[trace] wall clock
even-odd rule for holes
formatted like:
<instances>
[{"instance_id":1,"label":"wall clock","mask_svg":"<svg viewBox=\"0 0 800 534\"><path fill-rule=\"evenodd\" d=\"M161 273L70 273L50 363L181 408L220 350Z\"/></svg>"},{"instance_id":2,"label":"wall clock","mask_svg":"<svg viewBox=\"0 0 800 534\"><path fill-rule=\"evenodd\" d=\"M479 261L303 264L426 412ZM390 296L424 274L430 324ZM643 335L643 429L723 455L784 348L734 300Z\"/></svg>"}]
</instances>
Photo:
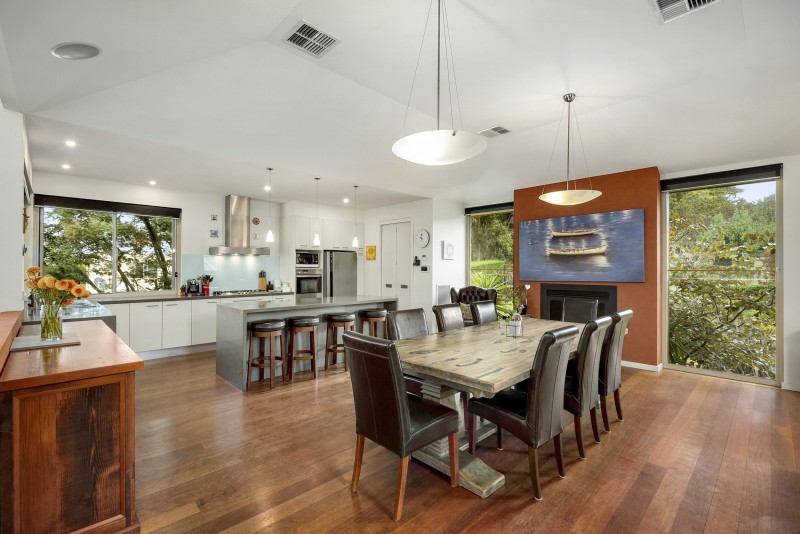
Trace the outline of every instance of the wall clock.
<instances>
[{"instance_id":1,"label":"wall clock","mask_svg":"<svg viewBox=\"0 0 800 534\"><path fill-rule=\"evenodd\" d=\"M414 240L415 243L418 248L423 248L427 247L430 241L430 235L428 231L424 229L420 229L415 233Z\"/></svg>"}]
</instances>

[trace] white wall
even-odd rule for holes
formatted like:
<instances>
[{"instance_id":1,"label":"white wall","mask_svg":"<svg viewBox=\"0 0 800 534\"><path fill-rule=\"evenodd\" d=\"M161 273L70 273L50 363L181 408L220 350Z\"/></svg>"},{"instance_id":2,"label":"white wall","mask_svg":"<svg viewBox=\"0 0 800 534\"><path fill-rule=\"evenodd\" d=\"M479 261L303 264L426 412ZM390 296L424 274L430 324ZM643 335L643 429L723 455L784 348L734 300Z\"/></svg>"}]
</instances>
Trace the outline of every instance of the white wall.
<instances>
[{"instance_id":1,"label":"white wall","mask_svg":"<svg viewBox=\"0 0 800 534\"><path fill-rule=\"evenodd\" d=\"M783 174L780 183L782 190L782 202L778 209L778 224L779 240L783 245L776 262L781 270L777 274L780 291L777 296L778 323L777 328L779 355L782 354L783 365L778 370L778 377L783 388L800 391L800 242L795 233L800 226L800 212L797 208L800 203L800 154L769 160L747 162L707 169L702 169L662 175L662 179L667 179L685 176L778 163L783 163Z\"/></svg>"},{"instance_id":2,"label":"white wall","mask_svg":"<svg viewBox=\"0 0 800 534\"><path fill-rule=\"evenodd\" d=\"M10 311L23 309L24 296L23 283L24 272L22 220L24 181L24 173L23 169L25 155L23 118L21 114L0 108L0 186L3 193L0 197L0 248L3 252L4 259L0 264L0 311ZM28 232L33 232L29 226Z\"/></svg>"},{"instance_id":3,"label":"white wall","mask_svg":"<svg viewBox=\"0 0 800 534\"><path fill-rule=\"evenodd\" d=\"M464 213L465 206L463 204L433 199L433 230L432 235L433 273L434 287L441 285L448 285L457 289L465 286L467 253L466 232L466 217ZM455 256L453 260L444 260L442 252L442 241L453 242L455 249Z\"/></svg>"}]
</instances>

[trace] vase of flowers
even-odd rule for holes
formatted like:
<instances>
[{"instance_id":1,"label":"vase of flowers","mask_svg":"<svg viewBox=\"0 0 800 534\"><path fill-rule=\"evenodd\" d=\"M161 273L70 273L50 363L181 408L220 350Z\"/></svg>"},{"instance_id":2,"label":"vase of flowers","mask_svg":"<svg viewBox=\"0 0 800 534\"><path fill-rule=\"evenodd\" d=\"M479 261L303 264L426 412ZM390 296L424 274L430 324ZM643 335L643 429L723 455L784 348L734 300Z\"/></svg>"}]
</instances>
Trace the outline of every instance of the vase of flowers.
<instances>
[{"instance_id":1,"label":"vase of flowers","mask_svg":"<svg viewBox=\"0 0 800 534\"><path fill-rule=\"evenodd\" d=\"M520 313L515 313L510 320L507 325L507 335L513 337L522 337L522 321Z\"/></svg>"},{"instance_id":2,"label":"vase of flowers","mask_svg":"<svg viewBox=\"0 0 800 534\"><path fill-rule=\"evenodd\" d=\"M91 295L90 292L73 280L66 279L60 280L50 275L41 275L41 268L34 266L27 270L27 278L24 283L31 291L36 301L41 302L41 339L47 341L59 340L63 337L62 318L62 308L71 303L76 299L85 298Z\"/></svg>"}]
</instances>

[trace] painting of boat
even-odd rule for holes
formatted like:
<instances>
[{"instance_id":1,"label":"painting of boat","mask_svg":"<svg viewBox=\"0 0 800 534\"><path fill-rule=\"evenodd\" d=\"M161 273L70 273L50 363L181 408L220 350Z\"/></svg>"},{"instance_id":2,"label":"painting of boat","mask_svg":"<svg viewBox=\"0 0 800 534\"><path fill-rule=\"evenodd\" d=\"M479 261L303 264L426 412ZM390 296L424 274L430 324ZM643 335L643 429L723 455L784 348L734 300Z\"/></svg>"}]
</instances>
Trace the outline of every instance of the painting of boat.
<instances>
[{"instance_id":1,"label":"painting of boat","mask_svg":"<svg viewBox=\"0 0 800 534\"><path fill-rule=\"evenodd\" d=\"M601 254L605 254L608 246L606 243L598 246L581 248L547 248L547 255L566 256L581 256Z\"/></svg>"},{"instance_id":2,"label":"painting of boat","mask_svg":"<svg viewBox=\"0 0 800 534\"><path fill-rule=\"evenodd\" d=\"M592 235L598 232L597 228L585 228L581 229L567 230L565 229L552 231L552 238L563 237L572 237Z\"/></svg>"}]
</instances>

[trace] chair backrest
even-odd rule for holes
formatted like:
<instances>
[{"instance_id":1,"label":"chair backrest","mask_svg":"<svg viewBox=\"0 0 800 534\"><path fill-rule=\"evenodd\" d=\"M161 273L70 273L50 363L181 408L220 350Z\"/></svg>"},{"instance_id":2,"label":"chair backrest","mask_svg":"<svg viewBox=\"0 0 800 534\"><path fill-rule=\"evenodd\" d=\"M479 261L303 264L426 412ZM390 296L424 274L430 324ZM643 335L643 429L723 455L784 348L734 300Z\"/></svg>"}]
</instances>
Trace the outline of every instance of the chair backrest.
<instances>
[{"instance_id":1,"label":"chair backrest","mask_svg":"<svg viewBox=\"0 0 800 534\"><path fill-rule=\"evenodd\" d=\"M439 332L462 329L464 328L464 317L459 303L452 303L450 304L437 305L433 306L433 312L436 320L437 328Z\"/></svg>"},{"instance_id":2,"label":"chair backrest","mask_svg":"<svg viewBox=\"0 0 800 534\"><path fill-rule=\"evenodd\" d=\"M495 303L489 300L473 302L470 305L473 320L475 325L498 321L498 317Z\"/></svg>"},{"instance_id":3,"label":"chair backrest","mask_svg":"<svg viewBox=\"0 0 800 534\"><path fill-rule=\"evenodd\" d=\"M493 288L484 288L476 286L467 286L458 290L451 288L451 301L454 303L469 303L477 301L489 300L496 303L497 299L497 291Z\"/></svg>"},{"instance_id":4,"label":"chair backrest","mask_svg":"<svg viewBox=\"0 0 800 534\"><path fill-rule=\"evenodd\" d=\"M398 340L418 337L430 334L425 311L421 308L418 309L391 311L387 313L387 332L389 340Z\"/></svg>"},{"instance_id":5,"label":"chair backrest","mask_svg":"<svg viewBox=\"0 0 800 534\"><path fill-rule=\"evenodd\" d=\"M572 342L578 334L578 329L572 325L544 333L539 343L528 383L527 423L532 432L535 447L541 446L563 430L562 417L565 377Z\"/></svg>"},{"instance_id":6,"label":"chair backrest","mask_svg":"<svg viewBox=\"0 0 800 534\"><path fill-rule=\"evenodd\" d=\"M562 321L581 323L586 323L597 318L597 312L599 303L598 300L582 299L567 297L563 299L562 310Z\"/></svg>"},{"instance_id":7,"label":"chair backrest","mask_svg":"<svg viewBox=\"0 0 800 534\"><path fill-rule=\"evenodd\" d=\"M621 359L623 344L628 322L633 317L633 310L626 310L611 315L612 322L606 333L601 354L599 372L599 383L598 381L599 394L606 396L612 393L621 386Z\"/></svg>"},{"instance_id":8,"label":"chair backrest","mask_svg":"<svg viewBox=\"0 0 800 534\"><path fill-rule=\"evenodd\" d=\"M599 401L598 388L600 357L606 330L611 326L611 317L605 316L586 323L578 343L577 354L575 360L575 371L571 385L571 391L566 392L578 401L581 416L597 405Z\"/></svg>"},{"instance_id":9,"label":"chair backrest","mask_svg":"<svg viewBox=\"0 0 800 534\"><path fill-rule=\"evenodd\" d=\"M393 342L364 335L356 332L346 331L343 337L353 392L356 416L356 432L399 455L410 439L411 427L410 416L403 375L396 347Z\"/></svg>"}]
</instances>

